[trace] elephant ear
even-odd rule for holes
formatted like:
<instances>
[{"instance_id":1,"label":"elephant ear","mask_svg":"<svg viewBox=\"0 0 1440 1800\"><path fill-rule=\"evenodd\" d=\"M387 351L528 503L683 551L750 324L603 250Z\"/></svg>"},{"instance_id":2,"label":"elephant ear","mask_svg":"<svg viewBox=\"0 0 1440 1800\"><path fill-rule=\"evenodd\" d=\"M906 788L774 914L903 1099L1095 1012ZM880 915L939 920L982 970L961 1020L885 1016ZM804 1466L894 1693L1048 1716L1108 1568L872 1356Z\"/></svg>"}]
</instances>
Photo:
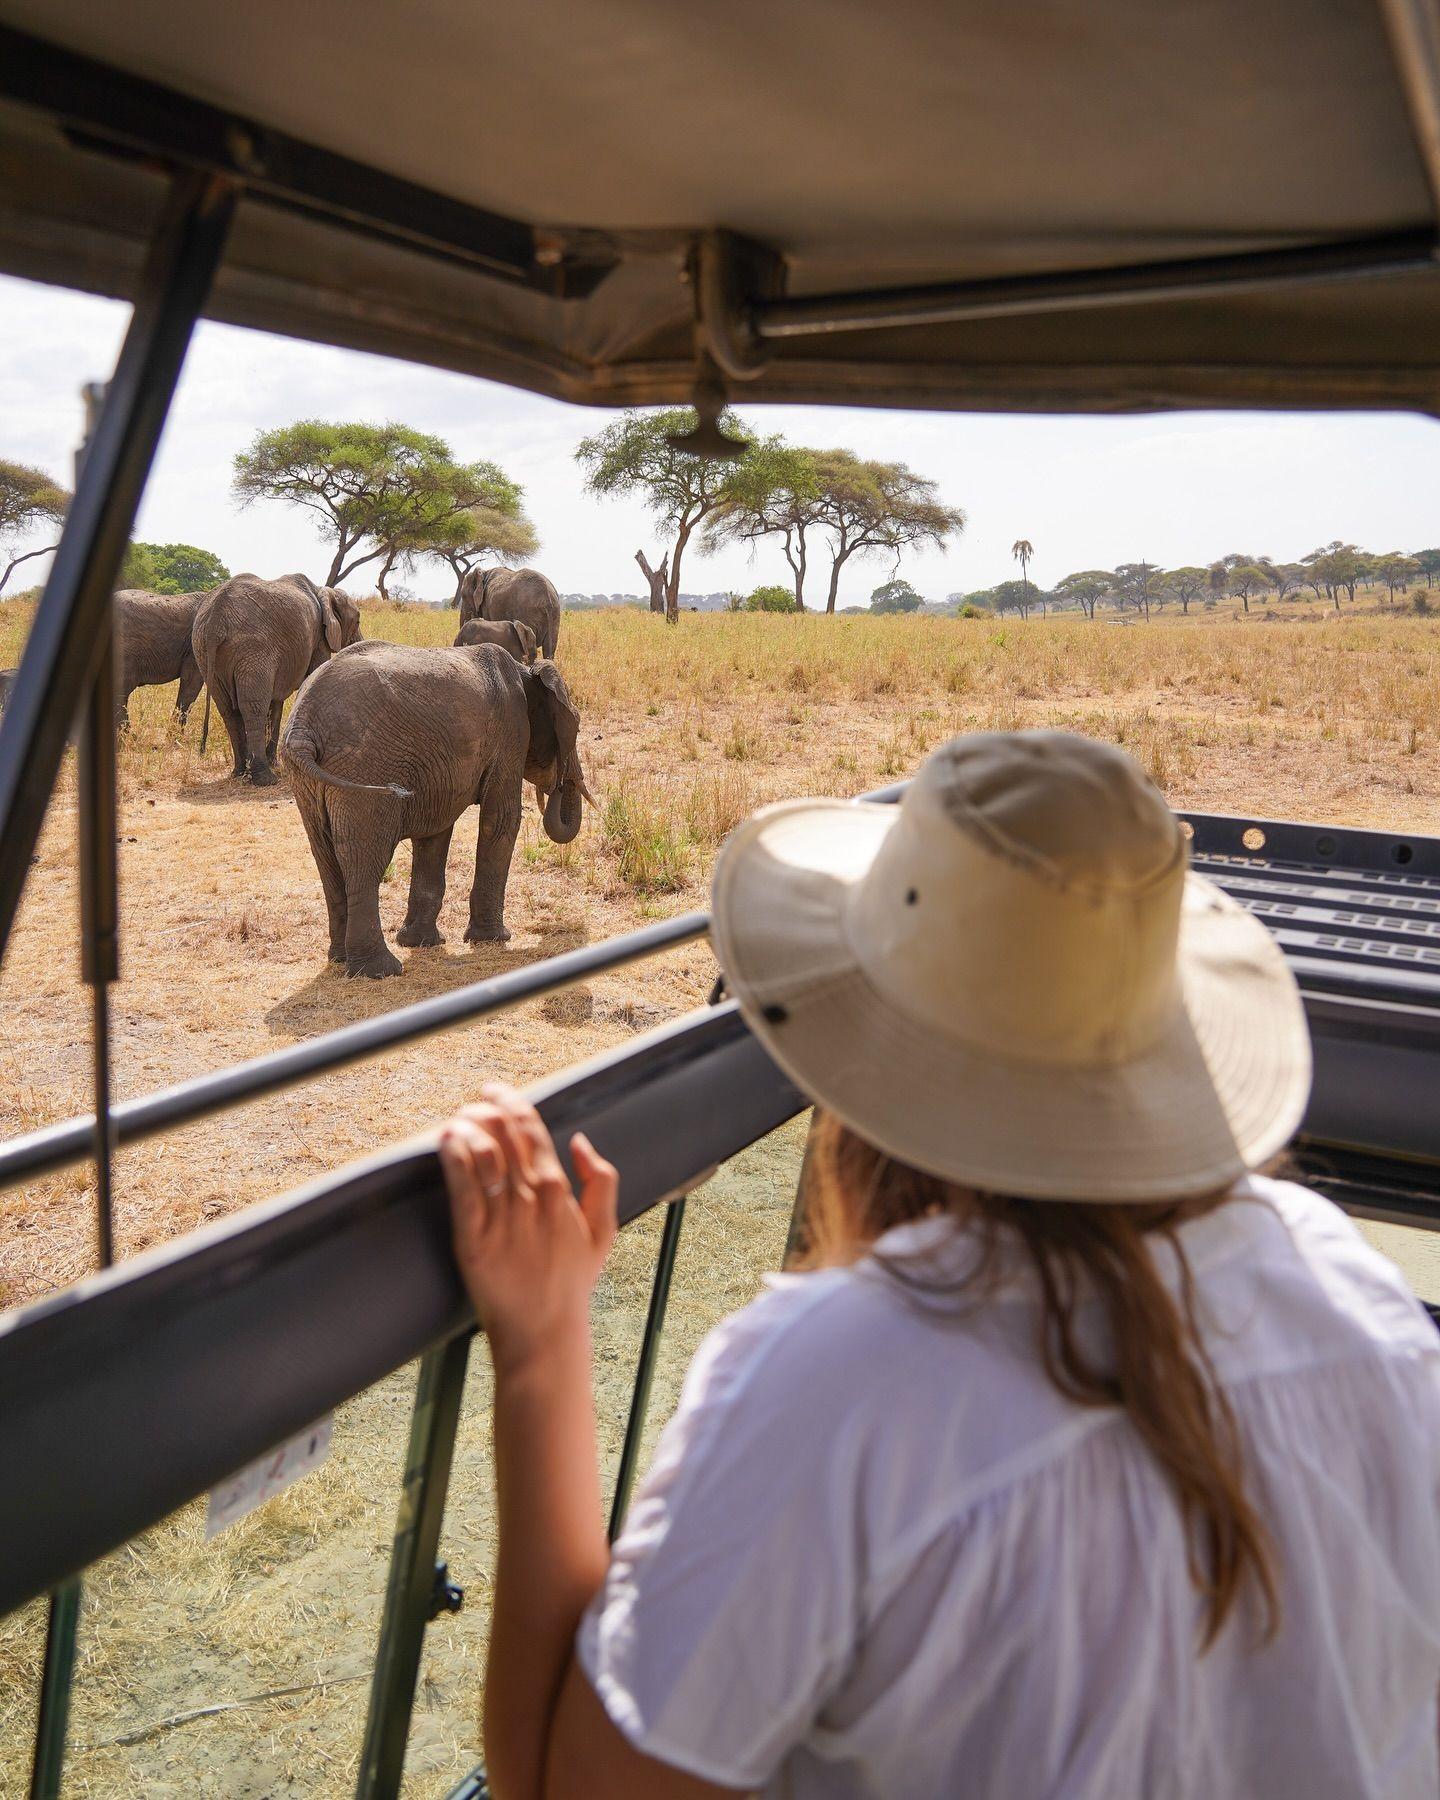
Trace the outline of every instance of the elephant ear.
<instances>
[{"instance_id":1,"label":"elephant ear","mask_svg":"<svg viewBox=\"0 0 1440 1800\"><path fill-rule=\"evenodd\" d=\"M343 644L343 627L331 590L327 589L317 596L320 600L325 641L332 655L339 651Z\"/></svg>"},{"instance_id":2,"label":"elephant ear","mask_svg":"<svg viewBox=\"0 0 1440 1800\"><path fill-rule=\"evenodd\" d=\"M579 720L579 714L571 700L558 667L550 660L541 660L533 665L532 674L545 690L552 725L556 733L559 753L557 759L557 785L564 782L576 760Z\"/></svg>"}]
</instances>

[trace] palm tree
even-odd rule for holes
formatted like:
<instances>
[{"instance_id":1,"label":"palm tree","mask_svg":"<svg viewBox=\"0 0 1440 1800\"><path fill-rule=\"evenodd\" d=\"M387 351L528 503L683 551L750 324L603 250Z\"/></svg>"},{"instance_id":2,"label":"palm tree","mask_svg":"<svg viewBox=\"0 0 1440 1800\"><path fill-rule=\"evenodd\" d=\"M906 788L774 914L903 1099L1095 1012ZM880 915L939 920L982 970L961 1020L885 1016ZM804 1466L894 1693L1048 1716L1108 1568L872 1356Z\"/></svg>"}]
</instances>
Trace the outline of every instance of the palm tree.
<instances>
[{"instance_id":1,"label":"palm tree","mask_svg":"<svg viewBox=\"0 0 1440 1800\"><path fill-rule=\"evenodd\" d=\"M1020 562L1022 570L1022 583L1028 592L1028 564L1033 556L1033 547L1030 541L1022 538L1012 545L1012 557Z\"/></svg>"}]
</instances>

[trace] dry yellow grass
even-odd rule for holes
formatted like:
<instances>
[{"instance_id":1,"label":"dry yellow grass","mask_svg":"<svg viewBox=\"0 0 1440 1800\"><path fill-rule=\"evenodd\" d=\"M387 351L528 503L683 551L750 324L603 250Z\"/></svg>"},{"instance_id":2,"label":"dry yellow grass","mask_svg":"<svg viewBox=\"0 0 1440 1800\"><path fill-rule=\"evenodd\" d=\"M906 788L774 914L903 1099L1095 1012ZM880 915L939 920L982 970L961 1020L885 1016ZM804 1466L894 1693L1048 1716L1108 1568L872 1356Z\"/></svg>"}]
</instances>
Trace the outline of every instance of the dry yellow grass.
<instances>
[{"instance_id":1,"label":"dry yellow grass","mask_svg":"<svg viewBox=\"0 0 1440 1800\"><path fill-rule=\"evenodd\" d=\"M129 1096L703 902L708 871L725 832L758 803L802 792L855 793L911 771L928 749L961 729L1058 724L1125 742L1180 806L1440 832L1440 622L1402 616L1284 616L1167 618L1122 630L1071 619L1019 622L687 616L674 632L636 613L566 616L559 658L583 713L582 748L599 804L574 845L550 845L528 812L510 884L508 947L461 944L473 844L457 831L439 949L405 953L403 978L353 984L326 963L324 907L301 827L285 788L261 792L230 782L222 731L200 757L198 712L183 733L170 722L168 690L138 692L121 754L122 979L115 993L116 1088ZM193 1507L104 1563L87 1585L74 1735L77 1794L259 1794L343 1786L353 1769L366 1682L343 1682L166 1730L128 1747L104 1743L192 1707L369 1670L403 1444L409 1376L397 1376L342 1410L328 1467L207 1548ZM121 1155L116 1226L123 1255L303 1180L438 1118L492 1075L529 1080L702 1001L715 971L707 948L695 946ZM86 1107L88 1006L78 975L73 789L68 773L52 808L1 983L0 1128L8 1136ZM484 1374L476 1370L444 1547L470 1590L466 1613L432 1628L415 1731L411 1792L443 1794L474 1754L474 1678L484 1634L489 1509ZM795 1131L736 1160L692 1210L655 1414L664 1415L688 1351L708 1321L746 1297L779 1250L799 1146ZM82 1169L0 1196L0 1305L31 1299L85 1272L93 1257L92 1185ZM600 1387L607 1455L617 1448L657 1221L628 1236L600 1299ZM37 1608L0 1624L0 1796L22 1792L41 1616ZM366 635L447 643L454 615L370 607ZM28 609L0 604L0 664L15 661ZM381 910L391 934L403 913L409 851L402 847Z\"/></svg>"}]
</instances>

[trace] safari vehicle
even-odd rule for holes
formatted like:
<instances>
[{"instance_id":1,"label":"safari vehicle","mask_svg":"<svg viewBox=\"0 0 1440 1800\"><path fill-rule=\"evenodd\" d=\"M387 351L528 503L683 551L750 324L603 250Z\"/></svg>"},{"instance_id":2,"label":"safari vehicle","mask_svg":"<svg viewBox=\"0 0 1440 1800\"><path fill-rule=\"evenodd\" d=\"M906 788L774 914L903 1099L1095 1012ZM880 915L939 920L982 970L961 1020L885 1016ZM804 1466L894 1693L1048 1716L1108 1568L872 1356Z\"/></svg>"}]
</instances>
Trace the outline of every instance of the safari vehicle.
<instances>
[{"instance_id":1,"label":"safari vehicle","mask_svg":"<svg viewBox=\"0 0 1440 1800\"><path fill-rule=\"evenodd\" d=\"M541 0L505 9L248 5L199 11L167 1L4 0L0 48L0 268L125 299L135 307L0 731L0 946L8 936L67 737L80 719L84 970L94 1001L94 1113L0 1144L0 1184L94 1162L100 1261L109 1266L111 1162L123 1147L705 934L704 915L673 918L124 1104L111 1105L107 993L116 976L115 782L109 596L191 334L201 316L455 369L593 405L694 402L697 453L725 455L724 399L1053 412L1205 407L1440 409L1440 25L1426 0L1220 0L1184 9L1113 0L1018 9L994 0L903 0L870 10ZM421 1359L381 1625L370 1668L357 1792L368 1799L400 1793L427 1630L458 1598L447 1576L446 1496L473 1325L449 1261L441 1179L430 1142L412 1142L93 1277L0 1322L0 1615L49 1594L48 1646L34 1709L33 1796L62 1791L85 1569L415 1358ZM1272 927L1304 989L1318 1073L1297 1155L1310 1181L1359 1215L1434 1230L1440 1223L1440 840L1255 818L1190 816L1194 860ZM617 1520L630 1492L687 1193L710 1171L800 1111L800 1098L719 994L713 1004L537 1090L556 1136L582 1126L624 1170L627 1219L668 1206L615 1494Z\"/></svg>"}]
</instances>

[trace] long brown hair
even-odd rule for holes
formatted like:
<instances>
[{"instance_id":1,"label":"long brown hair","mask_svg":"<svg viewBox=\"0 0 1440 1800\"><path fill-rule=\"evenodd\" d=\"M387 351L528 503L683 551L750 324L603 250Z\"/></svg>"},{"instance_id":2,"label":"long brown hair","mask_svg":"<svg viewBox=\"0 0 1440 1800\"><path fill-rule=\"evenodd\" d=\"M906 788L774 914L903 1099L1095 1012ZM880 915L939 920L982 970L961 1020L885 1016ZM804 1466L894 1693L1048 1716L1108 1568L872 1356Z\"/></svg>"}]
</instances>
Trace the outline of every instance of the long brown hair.
<instances>
[{"instance_id":1,"label":"long brown hair","mask_svg":"<svg viewBox=\"0 0 1440 1800\"><path fill-rule=\"evenodd\" d=\"M919 1171L875 1148L818 1108L807 1158L800 1264L813 1267L853 1261L892 1226L930 1215L947 1215L966 1227L978 1253L965 1274L945 1278L917 1258L882 1258L887 1273L927 1299L979 1300L998 1278L1002 1244L1019 1243L1038 1277L1041 1296L1040 1349L1047 1374L1063 1394L1083 1406L1121 1406L1170 1482L1179 1503L1187 1537L1190 1576L1206 1607L1202 1652L1214 1642L1247 1582L1259 1590L1267 1639L1278 1627L1278 1592L1269 1537L1245 1490L1239 1429L1196 1325L1194 1280L1177 1228L1225 1201L1227 1194L1149 1205L1049 1202L972 1190ZM1075 1329L1076 1304L1087 1291L1102 1301L1110 1350L1107 1367L1081 1345ZM1150 1249L1155 1238L1170 1243L1179 1268L1178 1297L1160 1276Z\"/></svg>"}]
</instances>

